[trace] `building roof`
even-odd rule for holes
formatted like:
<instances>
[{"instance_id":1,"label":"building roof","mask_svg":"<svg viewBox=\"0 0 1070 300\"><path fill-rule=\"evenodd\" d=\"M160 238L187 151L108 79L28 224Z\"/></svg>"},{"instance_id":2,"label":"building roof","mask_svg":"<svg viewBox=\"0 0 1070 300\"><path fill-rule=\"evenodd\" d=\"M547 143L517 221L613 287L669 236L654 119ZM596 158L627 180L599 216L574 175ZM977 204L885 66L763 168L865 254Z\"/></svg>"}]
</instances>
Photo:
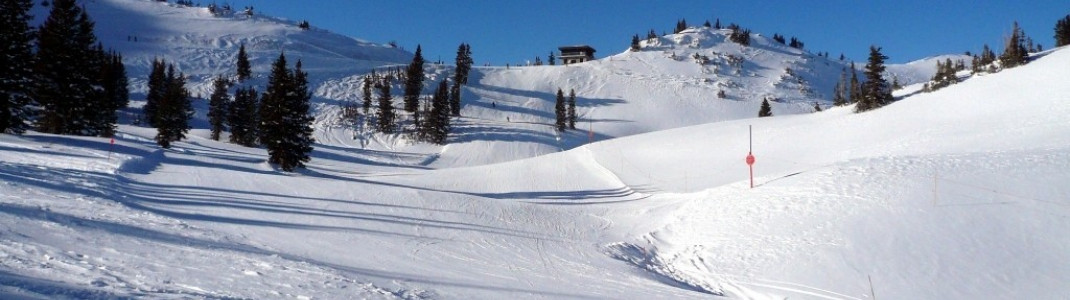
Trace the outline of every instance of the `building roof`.
<instances>
[{"instance_id":1,"label":"building roof","mask_svg":"<svg viewBox=\"0 0 1070 300\"><path fill-rule=\"evenodd\" d=\"M586 51L590 51L591 53L596 52L596 50L588 45L571 45L569 46L563 46L559 47L559 50L563 52Z\"/></svg>"}]
</instances>

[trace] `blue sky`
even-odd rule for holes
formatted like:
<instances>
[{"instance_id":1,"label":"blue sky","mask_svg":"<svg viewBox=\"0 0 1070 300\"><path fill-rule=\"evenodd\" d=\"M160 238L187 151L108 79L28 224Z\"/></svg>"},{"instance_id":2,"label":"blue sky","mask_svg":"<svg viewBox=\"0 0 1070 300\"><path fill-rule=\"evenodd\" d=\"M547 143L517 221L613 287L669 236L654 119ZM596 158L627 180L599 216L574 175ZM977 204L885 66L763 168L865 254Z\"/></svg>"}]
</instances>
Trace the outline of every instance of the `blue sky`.
<instances>
[{"instance_id":1,"label":"blue sky","mask_svg":"<svg viewBox=\"0 0 1070 300\"><path fill-rule=\"evenodd\" d=\"M650 30L669 32L681 17L691 25L700 25L707 19L712 22L719 18L725 26L732 21L767 37L777 33L802 40L811 52L828 51L833 58L842 53L856 61L864 61L870 44L881 46L892 62L906 62L933 55L978 51L985 42L998 52L1002 48L1000 40L1009 34L1012 22L1017 20L1029 36L1047 48L1053 46L1053 28L1056 20L1070 13L1070 2L1065 0L993 1L930 1L910 0L888 1L711 1L689 0L660 1L642 0L610 1L576 0L498 0L420 1L410 0L352 1L230 0L236 6L254 5L259 12L295 20L309 20L313 26L374 42L384 43L394 41L411 52L420 43L426 59L452 62L457 46L462 42L470 43L476 64L504 65L521 63L538 55L544 58L559 45L588 44L597 49L599 57L619 53L627 48L633 34L643 35Z\"/></svg>"}]
</instances>

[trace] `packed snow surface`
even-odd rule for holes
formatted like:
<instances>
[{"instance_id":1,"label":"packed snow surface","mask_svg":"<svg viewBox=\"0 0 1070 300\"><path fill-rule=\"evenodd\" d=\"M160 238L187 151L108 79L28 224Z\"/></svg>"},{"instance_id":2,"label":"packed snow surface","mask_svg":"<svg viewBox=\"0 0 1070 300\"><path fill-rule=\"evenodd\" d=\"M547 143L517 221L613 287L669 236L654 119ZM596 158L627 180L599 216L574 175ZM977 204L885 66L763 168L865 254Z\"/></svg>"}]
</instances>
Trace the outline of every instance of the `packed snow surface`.
<instances>
[{"instance_id":1,"label":"packed snow surface","mask_svg":"<svg viewBox=\"0 0 1070 300\"><path fill-rule=\"evenodd\" d=\"M809 114L815 100L823 104L843 65L755 36L751 48L724 42L725 31L694 29L643 42L643 49L573 66L477 67L465 92L466 103L449 146L410 143L403 137L364 133L337 119L339 105L356 99L360 76L369 69L404 63L411 55L348 38L377 58L342 55L359 66L309 72L316 78L317 145L307 169L285 174L266 163L266 151L207 139L202 110L190 138L164 150L154 144L155 129L125 123L115 139L40 134L0 135L0 299L196 298L225 299L520 299L545 298L650 299L672 298L801 299L1057 299L1069 293L1070 227L1070 84L1070 50L1058 49L1039 55L1029 65L973 78L931 94L911 94L887 107L857 115L847 106ZM325 32L300 32L293 23L265 17L215 19L204 11L148 1L98 0L87 5L91 12L119 15L109 22L97 15L99 35L117 34L127 15L206 19L178 26L141 20L162 27L137 34L141 39L181 27L190 32L212 32L220 21L236 32L229 39L206 33L204 39L227 44L219 53L236 54L236 42L257 35L291 45L311 36L338 37ZM556 88L576 89L583 123L562 135L549 128ZM208 48L170 53L190 73L209 78L230 64L183 56L217 51ZM754 119L761 97L776 97L773 118ZM294 52L312 65L333 66L325 55ZM757 157L752 190L744 158L749 150ZM449 66L429 66L434 81L451 73ZM737 56L746 58L738 73L728 61ZM277 53L257 52L262 67ZM702 66L694 61L695 53L714 62ZM140 55L136 48L121 48L128 58Z\"/></svg>"}]
</instances>

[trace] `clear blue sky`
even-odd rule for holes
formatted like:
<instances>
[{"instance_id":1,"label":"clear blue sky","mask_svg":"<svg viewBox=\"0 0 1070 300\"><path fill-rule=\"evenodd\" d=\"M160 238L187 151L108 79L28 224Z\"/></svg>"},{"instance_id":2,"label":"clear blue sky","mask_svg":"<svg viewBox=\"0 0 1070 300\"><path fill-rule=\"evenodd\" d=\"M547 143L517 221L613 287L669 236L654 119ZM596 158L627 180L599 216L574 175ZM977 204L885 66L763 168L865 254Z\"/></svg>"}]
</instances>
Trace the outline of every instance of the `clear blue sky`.
<instances>
[{"instance_id":1,"label":"clear blue sky","mask_svg":"<svg viewBox=\"0 0 1070 300\"><path fill-rule=\"evenodd\" d=\"M1001 40L1008 35L1013 22L1017 20L1029 36L1047 48L1053 47L1053 28L1056 20L1070 13L1070 0L991 0L971 1L951 0L843 1L729 1L676 0L668 1L640 0L599 1L589 0L489 0L427 1L405 0L361 1L337 0L311 1L273 0L264 1L229 0L235 7L254 5L259 12L295 20L309 20L313 26L374 42L384 43L394 41L411 52L421 43L426 59L452 62L457 46L462 42L470 43L477 66L488 62L493 65L516 64L542 55L543 59L560 45L589 44L598 50L597 56L601 57L625 51L633 34L643 35L652 28L659 33L671 31L677 20L684 18L693 27L719 18L724 25L733 22L769 37L776 33L801 39L811 52L828 51L833 58L842 53L857 61L864 61L870 44L881 46L892 62L905 62L933 55L978 51L985 42L997 52L1002 49Z\"/></svg>"}]
</instances>

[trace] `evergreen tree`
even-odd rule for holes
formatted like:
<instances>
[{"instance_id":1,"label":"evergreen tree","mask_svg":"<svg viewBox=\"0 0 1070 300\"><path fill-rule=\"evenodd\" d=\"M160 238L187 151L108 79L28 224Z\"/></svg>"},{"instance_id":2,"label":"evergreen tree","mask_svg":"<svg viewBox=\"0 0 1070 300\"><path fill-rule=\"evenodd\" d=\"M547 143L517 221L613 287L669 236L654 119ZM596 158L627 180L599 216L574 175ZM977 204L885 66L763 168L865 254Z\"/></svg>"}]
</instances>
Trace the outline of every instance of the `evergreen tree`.
<instances>
[{"instance_id":1,"label":"evergreen tree","mask_svg":"<svg viewBox=\"0 0 1070 300\"><path fill-rule=\"evenodd\" d=\"M814 108L815 112L820 112L824 109L822 109L819 103L815 102L815 104Z\"/></svg>"},{"instance_id":2,"label":"evergreen tree","mask_svg":"<svg viewBox=\"0 0 1070 300\"><path fill-rule=\"evenodd\" d=\"M1055 47L1059 47L1067 45L1070 45L1070 15L1068 15L1063 18L1058 20L1055 26L1055 32L1054 36L1055 42Z\"/></svg>"},{"instance_id":3,"label":"evergreen tree","mask_svg":"<svg viewBox=\"0 0 1070 300\"><path fill-rule=\"evenodd\" d=\"M415 112L419 107L419 97L423 87L424 75L424 60L422 54L421 46L419 44L414 56L406 71L406 78L404 87L403 106L404 110L408 112Z\"/></svg>"},{"instance_id":4,"label":"evergreen tree","mask_svg":"<svg viewBox=\"0 0 1070 300\"><path fill-rule=\"evenodd\" d=\"M771 106L768 98L766 98L762 101L758 115L758 117L769 117L773 116L771 109Z\"/></svg>"},{"instance_id":5,"label":"evergreen tree","mask_svg":"<svg viewBox=\"0 0 1070 300\"><path fill-rule=\"evenodd\" d=\"M848 96L848 100L850 104L858 103L862 97L862 91L861 84L857 75L857 70L854 63L852 62L850 67L852 71L850 80L849 85Z\"/></svg>"},{"instance_id":6,"label":"evergreen tree","mask_svg":"<svg viewBox=\"0 0 1070 300\"><path fill-rule=\"evenodd\" d=\"M427 127L429 140L433 143L442 145L446 143L447 136L450 130L449 91L449 84L444 80L441 81L432 98L430 110L427 119L428 126Z\"/></svg>"},{"instance_id":7,"label":"evergreen tree","mask_svg":"<svg viewBox=\"0 0 1070 300\"><path fill-rule=\"evenodd\" d=\"M172 63L168 68L165 80L167 86L165 91L159 104L157 115L157 134L155 138L156 142L163 148L170 148L172 142L183 140L190 129L189 121L194 113L188 90L185 87L186 80L184 74L175 74L174 66Z\"/></svg>"},{"instance_id":8,"label":"evergreen tree","mask_svg":"<svg viewBox=\"0 0 1070 300\"><path fill-rule=\"evenodd\" d=\"M674 29L674 34L677 34L687 29L688 27L687 23L685 19L680 19L677 23Z\"/></svg>"},{"instance_id":9,"label":"evergreen tree","mask_svg":"<svg viewBox=\"0 0 1070 300\"><path fill-rule=\"evenodd\" d=\"M99 127L103 136L111 136L114 132L117 116L116 111L127 107L129 103L129 96L128 77L126 73L121 54L111 51L104 56L101 72L102 84L104 99L102 100L108 107L100 111L101 120Z\"/></svg>"},{"instance_id":10,"label":"evergreen tree","mask_svg":"<svg viewBox=\"0 0 1070 300\"><path fill-rule=\"evenodd\" d=\"M708 19L704 22L703 27L707 28L711 28L712 26Z\"/></svg>"},{"instance_id":11,"label":"evergreen tree","mask_svg":"<svg viewBox=\"0 0 1070 300\"><path fill-rule=\"evenodd\" d=\"M211 131L211 139L218 141L221 133L225 128L228 109L230 105L230 98L228 93L229 81L222 76L218 76L213 82L213 91L210 97L209 106L209 110L207 116L209 120Z\"/></svg>"},{"instance_id":12,"label":"evergreen tree","mask_svg":"<svg viewBox=\"0 0 1070 300\"><path fill-rule=\"evenodd\" d=\"M258 92L253 88L249 88L241 87L235 92L234 101L228 108L227 122L230 128L230 142L247 147L253 147L257 145L257 141L259 134L259 107Z\"/></svg>"},{"instance_id":13,"label":"evergreen tree","mask_svg":"<svg viewBox=\"0 0 1070 300\"><path fill-rule=\"evenodd\" d=\"M880 52L881 48L874 46L870 46L870 55L864 73L866 80L862 85L862 98L856 107L856 112L864 112L869 110L876 109L891 103L893 99L887 81L881 76L885 69L884 62L888 57L884 55Z\"/></svg>"},{"instance_id":14,"label":"evergreen tree","mask_svg":"<svg viewBox=\"0 0 1070 300\"><path fill-rule=\"evenodd\" d=\"M244 44L241 44L238 52L236 65L237 71L238 81L241 82L251 77L251 66Z\"/></svg>"},{"instance_id":15,"label":"evergreen tree","mask_svg":"<svg viewBox=\"0 0 1070 300\"><path fill-rule=\"evenodd\" d=\"M1005 44L1004 52L1000 55L999 59L1003 68L1011 68L1025 64L1028 60L1028 52L1023 42L1026 38L1024 33L1019 26L1017 22L1014 22L1011 37L1008 38Z\"/></svg>"},{"instance_id":16,"label":"evergreen tree","mask_svg":"<svg viewBox=\"0 0 1070 300\"><path fill-rule=\"evenodd\" d=\"M640 49L639 35L633 35L631 43L630 50L634 52L635 51L639 51Z\"/></svg>"},{"instance_id":17,"label":"evergreen tree","mask_svg":"<svg viewBox=\"0 0 1070 300\"><path fill-rule=\"evenodd\" d=\"M460 83L454 82L450 89L449 100L451 115L456 116L460 116L461 102L461 94Z\"/></svg>"},{"instance_id":18,"label":"evergreen tree","mask_svg":"<svg viewBox=\"0 0 1070 300\"><path fill-rule=\"evenodd\" d=\"M0 0L0 133L10 132L16 134L21 134L28 128L32 115L30 107L32 100L34 73L33 69L34 63L33 52L35 32L29 24L33 17L28 13L33 5L30 0Z\"/></svg>"},{"instance_id":19,"label":"evergreen tree","mask_svg":"<svg viewBox=\"0 0 1070 300\"><path fill-rule=\"evenodd\" d=\"M97 133L92 125L94 109L106 109L99 106L100 90L94 84L99 84L99 76L96 61L97 55L92 46L97 43L93 32L93 24L86 13L76 5L75 0L57 0L52 2L50 14L39 29L38 50L34 68L34 96L43 111L37 122L38 129L43 132L61 134L93 135Z\"/></svg>"},{"instance_id":20,"label":"evergreen tree","mask_svg":"<svg viewBox=\"0 0 1070 300\"><path fill-rule=\"evenodd\" d=\"M378 110L377 118L379 131L385 133L393 133L395 113L394 114L391 92L391 87L388 81L380 85L379 91Z\"/></svg>"},{"instance_id":21,"label":"evergreen tree","mask_svg":"<svg viewBox=\"0 0 1070 300\"><path fill-rule=\"evenodd\" d=\"M722 29L721 23L718 17L715 22L714 28L720 30L718 29Z\"/></svg>"},{"instance_id":22,"label":"evergreen tree","mask_svg":"<svg viewBox=\"0 0 1070 300\"><path fill-rule=\"evenodd\" d=\"M456 71L454 81L461 84L467 84L469 75L473 62L471 55L471 49L469 45L462 43L458 48L456 59Z\"/></svg>"},{"instance_id":23,"label":"evergreen tree","mask_svg":"<svg viewBox=\"0 0 1070 300\"><path fill-rule=\"evenodd\" d=\"M312 137L312 126L313 119L308 113L311 94L308 92L307 73L302 71L300 60L292 71L288 69L285 54L280 54L279 58L273 63L266 90L262 98L260 109L260 142L266 146L269 156L269 163L277 165L284 171L289 172L301 167L310 159L308 155L312 150L311 145L314 141Z\"/></svg>"},{"instance_id":24,"label":"evergreen tree","mask_svg":"<svg viewBox=\"0 0 1070 300\"><path fill-rule=\"evenodd\" d=\"M551 65L551 66L556 64L556 58L553 51L551 51L548 57L548 64Z\"/></svg>"},{"instance_id":25,"label":"evergreen tree","mask_svg":"<svg viewBox=\"0 0 1070 300\"><path fill-rule=\"evenodd\" d=\"M148 80L148 91L146 97L146 103L143 108L143 112L146 123L151 127L157 127L157 114L159 106L166 88L166 65L161 59L154 59Z\"/></svg>"},{"instance_id":26,"label":"evergreen tree","mask_svg":"<svg viewBox=\"0 0 1070 300\"><path fill-rule=\"evenodd\" d=\"M366 75L364 78L362 88L362 95L363 101L362 105L363 113L366 117L368 115L373 101L372 95L372 91L373 85L372 75Z\"/></svg>"},{"instance_id":27,"label":"evergreen tree","mask_svg":"<svg viewBox=\"0 0 1070 300\"><path fill-rule=\"evenodd\" d=\"M574 89L570 89L570 91L567 102L567 111L568 125L569 129L576 129L575 124L577 120L576 109L576 99Z\"/></svg>"},{"instance_id":28,"label":"evergreen tree","mask_svg":"<svg viewBox=\"0 0 1070 300\"><path fill-rule=\"evenodd\" d=\"M556 119L555 124L555 128L559 131L563 132L567 128L566 125L566 105L564 96L563 92L560 88L555 95L557 95L555 105L555 113Z\"/></svg>"},{"instance_id":29,"label":"evergreen tree","mask_svg":"<svg viewBox=\"0 0 1070 300\"><path fill-rule=\"evenodd\" d=\"M833 105L838 106L845 106L848 102L847 95L846 67L841 72L839 79L834 89L833 98Z\"/></svg>"}]
</instances>

